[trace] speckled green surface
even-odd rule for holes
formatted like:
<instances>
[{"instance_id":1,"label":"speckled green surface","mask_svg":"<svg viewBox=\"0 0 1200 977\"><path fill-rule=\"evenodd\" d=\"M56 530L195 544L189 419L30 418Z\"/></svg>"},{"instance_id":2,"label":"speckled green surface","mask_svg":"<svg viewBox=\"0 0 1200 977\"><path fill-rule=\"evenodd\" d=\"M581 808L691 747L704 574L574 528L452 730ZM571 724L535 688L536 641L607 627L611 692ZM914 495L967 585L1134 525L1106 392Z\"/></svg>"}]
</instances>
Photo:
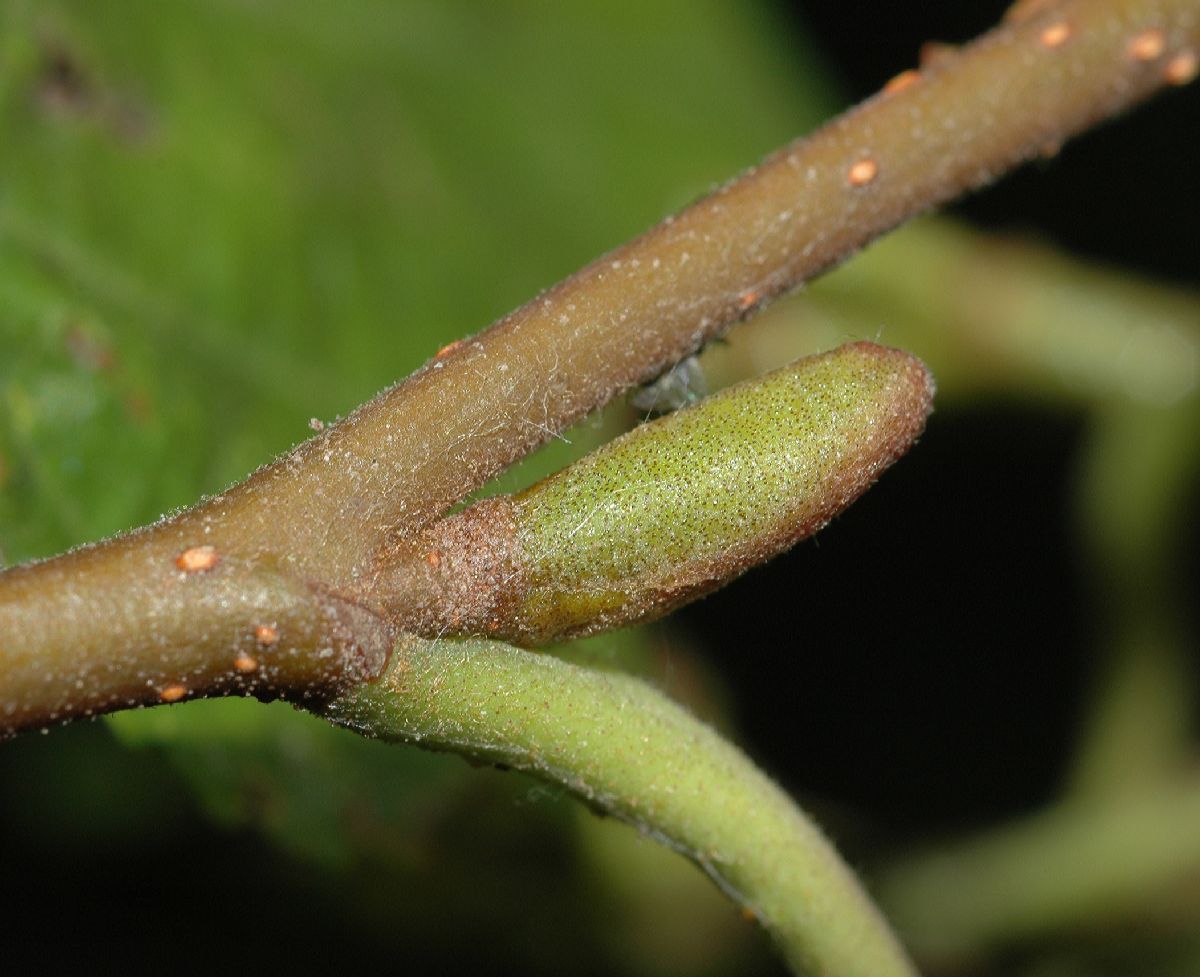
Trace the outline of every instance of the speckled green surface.
<instances>
[{"instance_id":1,"label":"speckled green surface","mask_svg":"<svg viewBox=\"0 0 1200 977\"><path fill-rule=\"evenodd\" d=\"M624 622L661 611L719 584L808 535L857 497L921 430L930 404L931 386L923 366L909 355L860 342L804 360L754 381L732 387L696 406L642 426L515 497L517 527L527 585L520 612L531 631L561 633Z\"/></svg>"}]
</instances>

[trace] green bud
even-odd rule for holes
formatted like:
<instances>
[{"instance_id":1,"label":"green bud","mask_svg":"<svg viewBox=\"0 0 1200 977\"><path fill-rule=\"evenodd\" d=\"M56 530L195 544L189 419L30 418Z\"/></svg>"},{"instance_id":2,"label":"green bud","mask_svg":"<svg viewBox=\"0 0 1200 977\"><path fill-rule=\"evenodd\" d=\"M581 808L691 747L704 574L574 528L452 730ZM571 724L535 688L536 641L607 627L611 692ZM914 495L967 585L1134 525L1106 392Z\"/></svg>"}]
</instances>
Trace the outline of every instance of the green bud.
<instances>
[{"instance_id":1,"label":"green bud","mask_svg":"<svg viewBox=\"0 0 1200 977\"><path fill-rule=\"evenodd\" d=\"M649 620L709 592L816 531L858 497L919 436L931 407L933 382L923 363L908 354L868 343L854 343L725 390L695 405L637 428L563 470L512 497L485 500L430 527L396 566L409 580L398 598L403 626L427 635L485 633L523 644L535 644Z\"/></svg>"}]
</instances>

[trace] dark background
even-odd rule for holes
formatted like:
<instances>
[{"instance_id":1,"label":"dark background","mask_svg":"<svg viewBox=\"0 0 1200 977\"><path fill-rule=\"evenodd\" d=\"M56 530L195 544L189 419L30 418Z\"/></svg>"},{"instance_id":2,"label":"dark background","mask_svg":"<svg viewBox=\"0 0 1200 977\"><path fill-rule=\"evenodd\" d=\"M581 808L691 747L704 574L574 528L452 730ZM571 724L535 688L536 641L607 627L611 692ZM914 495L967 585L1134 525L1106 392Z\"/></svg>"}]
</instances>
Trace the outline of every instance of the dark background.
<instances>
[{"instance_id":1,"label":"dark background","mask_svg":"<svg viewBox=\"0 0 1200 977\"><path fill-rule=\"evenodd\" d=\"M694 639L712 644L722 675L735 685L740 731L768 770L791 772L791 788L868 812L897 830L938 833L1036 809L1055 795L1068 762L1096 662L1096 593L1072 526L1075 465L1087 427L1081 416L999 400L934 413L924 438L878 488L854 505L853 518L836 521L815 539L679 615ZM1067 144L1056 159L1027 166L947 211L986 229L1036 236L1074 254L1192 287L1200 280L1200 193L1194 189L1200 162L1200 101L1194 88L1173 92ZM1000 18L1006 3L876 4L809 0L781 5L795 25L811 32L851 100L865 98L914 59L922 42L969 40ZM1181 547L1179 594L1195 594L1199 539L1194 521ZM760 648L794 648L784 660L763 664Z\"/></svg>"}]
</instances>

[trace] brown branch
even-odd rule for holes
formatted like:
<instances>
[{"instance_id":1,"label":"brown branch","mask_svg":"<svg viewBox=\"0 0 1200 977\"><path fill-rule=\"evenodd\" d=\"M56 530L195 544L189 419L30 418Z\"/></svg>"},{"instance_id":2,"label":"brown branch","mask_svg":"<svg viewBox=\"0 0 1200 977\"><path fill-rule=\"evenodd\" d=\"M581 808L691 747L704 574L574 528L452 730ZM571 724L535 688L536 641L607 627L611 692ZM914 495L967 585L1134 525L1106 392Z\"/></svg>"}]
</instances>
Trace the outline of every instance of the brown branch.
<instances>
[{"instance_id":1,"label":"brown branch","mask_svg":"<svg viewBox=\"0 0 1200 977\"><path fill-rule=\"evenodd\" d=\"M211 501L136 535L0 576L0 729L10 730L134 703L179 686L201 695L243 687L232 670L247 633L268 617L279 620L278 671L258 691L295 696L356 681L371 671L392 636L374 613L346 609L376 606L368 567L380 546L421 528L500 470L631 385L647 380L776 296L841 261L895 224L998 175L1167 85L1191 80L1200 43L1200 5L1196 0L1068 0L1060 3L1024 2L1004 25L918 73L904 73L885 91L539 297L472 340L457 344L332 428ZM198 546L213 546L218 567L179 582L176 559Z\"/></svg>"},{"instance_id":2,"label":"brown branch","mask_svg":"<svg viewBox=\"0 0 1200 977\"><path fill-rule=\"evenodd\" d=\"M1195 0L1072 0L1005 24L891 91L887 90L775 155L688 209L585 268L472 339L445 351L404 382L364 406L347 421L256 476L222 500L221 526L274 549L277 517L296 527L290 552L299 561L316 560L337 585L348 583L387 529L420 527L562 429L630 387L658 374L770 300L837 264L903 220L985 183L1170 83L1171 64L1200 48L1200 7ZM1138 57L1136 41L1151 31L1162 47L1153 58ZM276 519L263 520L261 496L269 497Z\"/></svg>"},{"instance_id":3,"label":"brown branch","mask_svg":"<svg viewBox=\"0 0 1200 977\"><path fill-rule=\"evenodd\" d=\"M303 583L268 557L252 561L202 544L179 551L165 534L153 529L0 574L0 733L146 704L177 701L194 695L251 694L267 700L281 694L298 701L325 695L380 672L394 639L373 614L317 585Z\"/></svg>"}]
</instances>

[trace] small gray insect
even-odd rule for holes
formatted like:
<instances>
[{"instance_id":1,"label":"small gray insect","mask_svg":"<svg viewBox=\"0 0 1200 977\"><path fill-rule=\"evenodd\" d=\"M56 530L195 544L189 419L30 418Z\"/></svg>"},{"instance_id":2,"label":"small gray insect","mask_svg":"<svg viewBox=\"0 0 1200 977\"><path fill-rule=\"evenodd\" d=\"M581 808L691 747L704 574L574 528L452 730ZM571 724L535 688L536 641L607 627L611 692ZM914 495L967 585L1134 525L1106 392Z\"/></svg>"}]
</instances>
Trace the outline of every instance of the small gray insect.
<instances>
[{"instance_id":1,"label":"small gray insect","mask_svg":"<svg viewBox=\"0 0 1200 977\"><path fill-rule=\"evenodd\" d=\"M666 414L691 404L702 398L707 392L707 385L702 368L697 357L693 355L684 359L650 383L636 390L629 401L635 409L653 415Z\"/></svg>"}]
</instances>

